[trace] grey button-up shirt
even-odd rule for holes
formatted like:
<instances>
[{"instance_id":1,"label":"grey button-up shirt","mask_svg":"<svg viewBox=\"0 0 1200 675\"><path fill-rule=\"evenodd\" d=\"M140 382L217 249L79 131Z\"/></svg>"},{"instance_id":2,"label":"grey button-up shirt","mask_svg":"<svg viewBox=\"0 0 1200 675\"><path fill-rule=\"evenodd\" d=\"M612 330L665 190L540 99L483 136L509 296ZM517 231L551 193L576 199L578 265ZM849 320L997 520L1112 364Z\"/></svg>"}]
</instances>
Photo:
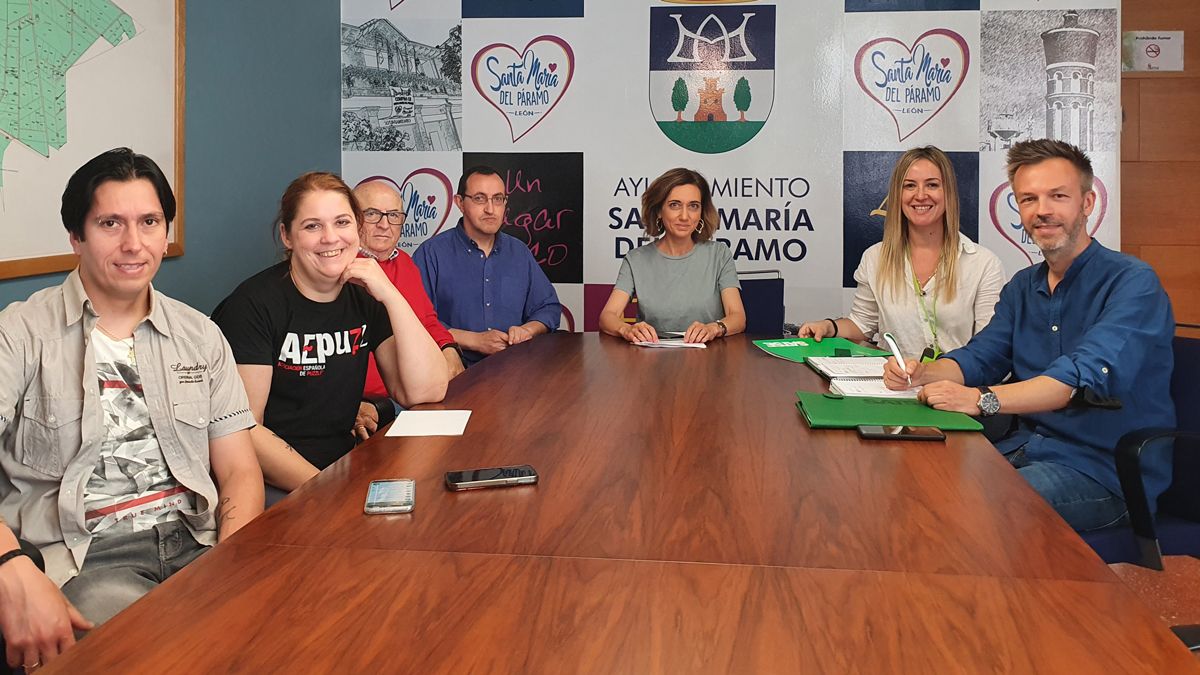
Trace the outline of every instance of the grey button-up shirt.
<instances>
[{"instance_id":1,"label":"grey button-up shirt","mask_svg":"<svg viewBox=\"0 0 1200 675\"><path fill-rule=\"evenodd\" d=\"M26 301L13 303L0 313L0 514L15 533L39 548L45 558L47 576L61 585L79 572L92 540L85 526L84 488L96 465L105 435L91 335L98 319L75 270L62 285L37 292ZM151 289L151 313L135 328L134 343L151 422L172 477L196 494L194 510L182 512L183 521L202 545L216 542L215 508L219 492L210 474L209 440L254 426L244 388L228 345L218 328L200 312Z\"/></svg>"}]
</instances>

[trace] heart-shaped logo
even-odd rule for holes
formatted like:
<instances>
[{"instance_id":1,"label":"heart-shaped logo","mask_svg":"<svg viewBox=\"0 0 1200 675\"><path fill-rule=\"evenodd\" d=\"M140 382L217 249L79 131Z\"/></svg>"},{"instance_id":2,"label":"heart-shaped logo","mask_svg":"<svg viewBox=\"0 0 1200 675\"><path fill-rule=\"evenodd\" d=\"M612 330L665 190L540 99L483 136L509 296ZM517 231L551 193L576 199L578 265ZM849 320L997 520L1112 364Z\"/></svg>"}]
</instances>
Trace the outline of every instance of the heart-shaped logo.
<instances>
[{"instance_id":1,"label":"heart-shaped logo","mask_svg":"<svg viewBox=\"0 0 1200 675\"><path fill-rule=\"evenodd\" d=\"M989 198L989 212L993 226L1002 236L1020 251L1031 264L1042 261L1043 254L1031 237L1024 231L1014 194L1009 183L1005 182L996 187ZM1095 237L1103 223L1108 209L1108 195L1106 187L1100 177L1095 177L1094 181L1097 203L1090 218L1088 232L1090 236Z\"/></svg>"},{"instance_id":2,"label":"heart-shaped logo","mask_svg":"<svg viewBox=\"0 0 1200 675\"><path fill-rule=\"evenodd\" d=\"M471 73L475 88L483 98L504 115L514 143L522 138L545 119L561 100L572 80L574 67L574 54L569 44L558 36L544 35L533 39L519 52L509 44L497 43L484 47L473 57ZM556 73L562 63L564 73Z\"/></svg>"},{"instance_id":3,"label":"heart-shaped logo","mask_svg":"<svg viewBox=\"0 0 1200 675\"><path fill-rule=\"evenodd\" d=\"M420 168L411 172L400 184L400 192L403 210L406 215L405 223L397 245L401 249L411 254L422 242L440 232L450 215L453 191L450 179L442 172L435 168ZM388 176L373 176L363 180L360 184L374 180L383 180L395 184Z\"/></svg>"},{"instance_id":4,"label":"heart-shaped logo","mask_svg":"<svg viewBox=\"0 0 1200 675\"><path fill-rule=\"evenodd\" d=\"M895 38L885 37L873 40L860 47L855 58L855 75L862 90L889 113L896 124L899 140L903 141L924 126L946 106L962 86L970 64L970 52L967 41L959 34L949 29L940 28L927 31L916 39L911 47Z\"/></svg>"}]
</instances>

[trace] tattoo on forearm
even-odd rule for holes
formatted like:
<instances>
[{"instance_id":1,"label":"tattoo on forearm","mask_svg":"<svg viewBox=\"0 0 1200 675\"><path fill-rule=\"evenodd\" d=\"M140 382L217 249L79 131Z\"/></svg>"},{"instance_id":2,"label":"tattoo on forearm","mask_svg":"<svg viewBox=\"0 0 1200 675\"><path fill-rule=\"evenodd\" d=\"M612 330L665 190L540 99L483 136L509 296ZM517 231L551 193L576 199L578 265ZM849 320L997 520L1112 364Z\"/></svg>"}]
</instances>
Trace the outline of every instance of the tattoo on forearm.
<instances>
[{"instance_id":1,"label":"tattoo on forearm","mask_svg":"<svg viewBox=\"0 0 1200 675\"><path fill-rule=\"evenodd\" d=\"M283 439L273 432L268 429L269 433L276 438L290 451L294 454L300 454L292 446Z\"/></svg>"},{"instance_id":2,"label":"tattoo on forearm","mask_svg":"<svg viewBox=\"0 0 1200 675\"><path fill-rule=\"evenodd\" d=\"M225 497L220 500L217 508L216 519L218 530L222 527L226 521L230 521L234 519L233 514L237 507L236 505L230 503L230 497Z\"/></svg>"}]
</instances>

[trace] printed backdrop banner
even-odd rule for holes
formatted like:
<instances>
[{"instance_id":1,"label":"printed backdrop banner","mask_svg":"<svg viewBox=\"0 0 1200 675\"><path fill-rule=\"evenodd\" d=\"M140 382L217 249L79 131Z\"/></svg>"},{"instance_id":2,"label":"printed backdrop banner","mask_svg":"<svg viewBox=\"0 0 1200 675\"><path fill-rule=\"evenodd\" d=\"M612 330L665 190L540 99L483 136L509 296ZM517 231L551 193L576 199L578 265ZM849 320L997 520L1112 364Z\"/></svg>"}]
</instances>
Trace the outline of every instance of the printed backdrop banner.
<instances>
[{"instance_id":1,"label":"printed backdrop banner","mask_svg":"<svg viewBox=\"0 0 1200 675\"><path fill-rule=\"evenodd\" d=\"M564 306L563 328L593 328L625 254L645 242L640 199L652 179L676 165L697 169L709 179L720 217L716 238L730 247L739 272L777 271L785 280L788 322L844 314L853 295L853 274L862 251L882 238L888 176L901 151L932 144L950 153L959 183L963 233L999 254L1009 275L1042 259L1022 229L1004 170L1004 153L1016 141L1044 136L1068 140L1089 152L1096 171L1097 207L1087 227L1104 245L1119 249L1119 0L388 0L341 0L342 171L349 183L384 176L400 188L408 216L400 242L405 253L459 221L452 197L463 167L486 162L499 170L511 195L505 230L526 244L556 287Z\"/></svg>"}]
</instances>

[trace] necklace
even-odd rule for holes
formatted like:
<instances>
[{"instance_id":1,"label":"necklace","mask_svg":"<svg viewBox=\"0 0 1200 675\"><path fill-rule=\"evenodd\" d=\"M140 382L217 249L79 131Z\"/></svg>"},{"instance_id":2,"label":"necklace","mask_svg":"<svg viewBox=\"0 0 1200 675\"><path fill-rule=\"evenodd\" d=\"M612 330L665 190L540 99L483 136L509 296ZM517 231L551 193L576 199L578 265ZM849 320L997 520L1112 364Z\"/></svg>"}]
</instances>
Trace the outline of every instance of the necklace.
<instances>
[{"instance_id":1,"label":"necklace","mask_svg":"<svg viewBox=\"0 0 1200 675\"><path fill-rule=\"evenodd\" d=\"M127 347L127 361L136 368L136 360L133 337L123 338L118 337L107 330L98 322L94 325L103 335L113 341L121 344Z\"/></svg>"}]
</instances>

